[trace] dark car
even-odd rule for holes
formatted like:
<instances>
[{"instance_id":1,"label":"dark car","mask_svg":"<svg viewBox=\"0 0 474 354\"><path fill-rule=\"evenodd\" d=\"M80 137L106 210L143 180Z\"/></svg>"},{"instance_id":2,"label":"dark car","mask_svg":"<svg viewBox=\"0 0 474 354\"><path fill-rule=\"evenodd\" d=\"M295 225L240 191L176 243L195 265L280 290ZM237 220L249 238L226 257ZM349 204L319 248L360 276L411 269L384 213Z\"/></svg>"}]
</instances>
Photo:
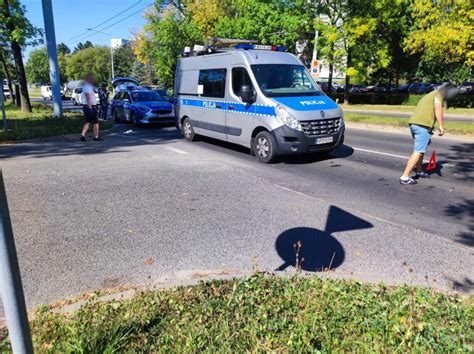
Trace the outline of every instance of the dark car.
<instances>
[{"instance_id":1,"label":"dark car","mask_svg":"<svg viewBox=\"0 0 474 354\"><path fill-rule=\"evenodd\" d=\"M474 82L464 82L464 83L458 86L459 94L470 95L474 94Z\"/></svg>"},{"instance_id":2,"label":"dark car","mask_svg":"<svg viewBox=\"0 0 474 354\"><path fill-rule=\"evenodd\" d=\"M173 105L167 101L155 91L143 89L133 89L131 90L124 90L117 93L111 102L112 115L115 121L121 121L130 122L136 124L147 124L160 123L167 124L174 123L175 119L175 114Z\"/></svg>"},{"instance_id":3,"label":"dark car","mask_svg":"<svg viewBox=\"0 0 474 354\"><path fill-rule=\"evenodd\" d=\"M437 84L431 83L421 83L418 88L416 92L418 94L426 94L434 90L434 87L438 85Z\"/></svg>"}]
</instances>

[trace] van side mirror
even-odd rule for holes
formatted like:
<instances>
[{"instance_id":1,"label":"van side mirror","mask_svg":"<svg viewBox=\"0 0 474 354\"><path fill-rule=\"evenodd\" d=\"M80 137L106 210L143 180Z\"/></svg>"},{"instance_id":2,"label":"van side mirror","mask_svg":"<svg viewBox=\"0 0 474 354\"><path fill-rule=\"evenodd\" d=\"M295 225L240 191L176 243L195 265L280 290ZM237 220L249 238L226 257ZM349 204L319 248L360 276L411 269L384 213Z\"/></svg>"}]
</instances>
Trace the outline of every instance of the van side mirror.
<instances>
[{"instance_id":1,"label":"van side mirror","mask_svg":"<svg viewBox=\"0 0 474 354\"><path fill-rule=\"evenodd\" d=\"M244 85L241 87L240 94L242 101L249 104L254 102L254 95L253 91L250 86L251 85Z\"/></svg>"}]
</instances>

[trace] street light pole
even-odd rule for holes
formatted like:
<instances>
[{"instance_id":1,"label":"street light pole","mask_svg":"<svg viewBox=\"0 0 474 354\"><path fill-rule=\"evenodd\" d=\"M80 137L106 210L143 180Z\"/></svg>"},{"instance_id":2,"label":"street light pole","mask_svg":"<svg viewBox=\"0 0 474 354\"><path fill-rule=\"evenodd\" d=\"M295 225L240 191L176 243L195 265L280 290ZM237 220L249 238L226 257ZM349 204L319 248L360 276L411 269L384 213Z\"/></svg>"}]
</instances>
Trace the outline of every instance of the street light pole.
<instances>
[{"instance_id":1,"label":"street light pole","mask_svg":"<svg viewBox=\"0 0 474 354\"><path fill-rule=\"evenodd\" d=\"M53 117L58 118L63 118L62 101L62 96L60 90L60 80L59 69L57 59L57 54L55 33L53 13L51 0L42 0L42 4L44 21L49 64L50 70L50 78L53 102Z\"/></svg>"},{"instance_id":2,"label":"street light pole","mask_svg":"<svg viewBox=\"0 0 474 354\"><path fill-rule=\"evenodd\" d=\"M114 65L114 60L113 47L111 42L111 72L112 80L115 76ZM96 32L97 33L104 34L110 37L111 39L111 35L107 33L103 32L99 30L96 30L92 28L87 28L88 31Z\"/></svg>"},{"instance_id":3,"label":"street light pole","mask_svg":"<svg viewBox=\"0 0 474 354\"><path fill-rule=\"evenodd\" d=\"M111 44L111 75L113 80L115 76L114 69L114 59L113 48Z\"/></svg>"}]
</instances>

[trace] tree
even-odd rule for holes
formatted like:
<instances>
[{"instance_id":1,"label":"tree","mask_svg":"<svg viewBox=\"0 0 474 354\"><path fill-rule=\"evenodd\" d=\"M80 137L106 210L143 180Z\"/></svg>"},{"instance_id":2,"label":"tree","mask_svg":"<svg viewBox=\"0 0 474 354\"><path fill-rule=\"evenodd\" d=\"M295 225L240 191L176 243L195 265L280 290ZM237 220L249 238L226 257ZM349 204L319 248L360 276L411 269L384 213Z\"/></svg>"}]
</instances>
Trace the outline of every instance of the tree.
<instances>
[{"instance_id":1,"label":"tree","mask_svg":"<svg viewBox=\"0 0 474 354\"><path fill-rule=\"evenodd\" d=\"M67 61L66 72L69 79L74 80L84 79L87 74L91 73L95 75L98 81L107 81L111 76L110 53L110 48L103 46L94 46L79 51L71 55Z\"/></svg>"},{"instance_id":2,"label":"tree","mask_svg":"<svg viewBox=\"0 0 474 354\"><path fill-rule=\"evenodd\" d=\"M26 44L31 44L35 43L37 38L43 33L31 24L25 15L25 8L20 4L19 0L3 0L0 9L0 37L10 43L11 50L14 60L20 86L20 90L21 110L25 112L31 112L31 105L27 85L26 74L23 61L21 47Z\"/></svg>"},{"instance_id":3,"label":"tree","mask_svg":"<svg viewBox=\"0 0 474 354\"><path fill-rule=\"evenodd\" d=\"M114 70L115 76L122 76L127 77L131 76L132 68L133 64L136 60L134 53L132 49L129 45L125 45L118 48L114 49Z\"/></svg>"},{"instance_id":4,"label":"tree","mask_svg":"<svg viewBox=\"0 0 474 354\"><path fill-rule=\"evenodd\" d=\"M67 55L71 54L71 51L69 47L64 43L59 43L57 46L57 51L58 55Z\"/></svg>"},{"instance_id":5,"label":"tree","mask_svg":"<svg viewBox=\"0 0 474 354\"><path fill-rule=\"evenodd\" d=\"M25 65L26 72L28 81L34 83L40 83L45 84L50 82L50 72L47 49L46 47L40 47L30 52L29 58ZM59 72L62 84L67 81L66 76L66 66L67 56L58 46L57 52Z\"/></svg>"},{"instance_id":6,"label":"tree","mask_svg":"<svg viewBox=\"0 0 474 354\"><path fill-rule=\"evenodd\" d=\"M453 79L462 81L469 78L474 60L473 38L474 28L474 9L471 1L457 0L453 1L441 0L437 1L425 0L413 0L411 8L414 19L410 34L404 41L405 48L411 53L419 55L419 74L437 80Z\"/></svg>"},{"instance_id":7,"label":"tree","mask_svg":"<svg viewBox=\"0 0 474 354\"><path fill-rule=\"evenodd\" d=\"M37 83L44 84L49 83L50 79L49 74L49 65L47 51L46 47L41 47L30 52L29 58L25 65L25 67L27 78L30 83Z\"/></svg>"},{"instance_id":8,"label":"tree","mask_svg":"<svg viewBox=\"0 0 474 354\"><path fill-rule=\"evenodd\" d=\"M89 40L85 42L84 43L80 42L77 44L73 51L73 55L74 54L84 49L93 47L93 44Z\"/></svg>"},{"instance_id":9,"label":"tree","mask_svg":"<svg viewBox=\"0 0 474 354\"><path fill-rule=\"evenodd\" d=\"M10 94L10 99L13 104L15 101L13 93L12 76L10 73L14 70L14 66L11 63L10 56L10 52L4 48L5 47L0 46L0 62L2 69L3 73L3 77L7 79L8 87ZM13 69L10 68L13 66Z\"/></svg>"}]
</instances>

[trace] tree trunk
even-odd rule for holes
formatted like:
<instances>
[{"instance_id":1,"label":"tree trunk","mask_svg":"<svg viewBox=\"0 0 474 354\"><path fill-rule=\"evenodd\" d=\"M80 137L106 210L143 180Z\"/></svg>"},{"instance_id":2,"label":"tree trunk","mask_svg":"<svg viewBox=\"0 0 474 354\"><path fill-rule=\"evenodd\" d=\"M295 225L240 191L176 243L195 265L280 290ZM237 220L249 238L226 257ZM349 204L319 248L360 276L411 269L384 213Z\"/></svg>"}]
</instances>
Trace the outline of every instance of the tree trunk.
<instances>
[{"instance_id":1,"label":"tree trunk","mask_svg":"<svg viewBox=\"0 0 474 354\"><path fill-rule=\"evenodd\" d=\"M350 82L350 78L347 74L347 69L346 71L345 84L344 97L344 101L347 105L349 102ZM351 67L351 59L352 61L351 54L351 50L349 47L347 50L347 68Z\"/></svg>"},{"instance_id":2,"label":"tree trunk","mask_svg":"<svg viewBox=\"0 0 474 354\"><path fill-rule=\"evenodd\" d=\"M20 86L21 112L31 112L31 105L27 85L26 75L22 56L21 47L17 41L11 40L11 47ZM7 20L6 26L8 30L10 36L16 29L14 25L11 20L10 6L8 0L4 0L4 16Z\"/></svg>"},{"instance_id":3,"label":"tree trunk","mask_svg":"<svg viewBox=\"0 0 474 354\"><path fill-rule=\"evenodd\" d=\"M10 99L13 105L15 102L14 98L14 94L11 77L8 69L8 65L4 55L2 54L4 53L0 53L0 59L3 71L6 79L7 79L9 92L10 92Z\"/></svg>"},{"instance_id":4,"label":"tree trunk","mask_svg":"<svg viewBox=\"0 0 474 354\"><path fill-rule=\"evenodd\" d=\"M329 65L329 70L328 87L328 94L330 95L332 91L333 72L333 65L331 62Z\"/></svg>"},{"instance_id":5,"label":"tree trunk","mask_svg":"<svg viewBox=\"0 0 474 354\"><path fill-rule=\"evenodd\" d=\"M395 92L398 93L399 93L399 87L400 75L398 70L396 70L395 77Z\"/></svg>"}]
</instances>

